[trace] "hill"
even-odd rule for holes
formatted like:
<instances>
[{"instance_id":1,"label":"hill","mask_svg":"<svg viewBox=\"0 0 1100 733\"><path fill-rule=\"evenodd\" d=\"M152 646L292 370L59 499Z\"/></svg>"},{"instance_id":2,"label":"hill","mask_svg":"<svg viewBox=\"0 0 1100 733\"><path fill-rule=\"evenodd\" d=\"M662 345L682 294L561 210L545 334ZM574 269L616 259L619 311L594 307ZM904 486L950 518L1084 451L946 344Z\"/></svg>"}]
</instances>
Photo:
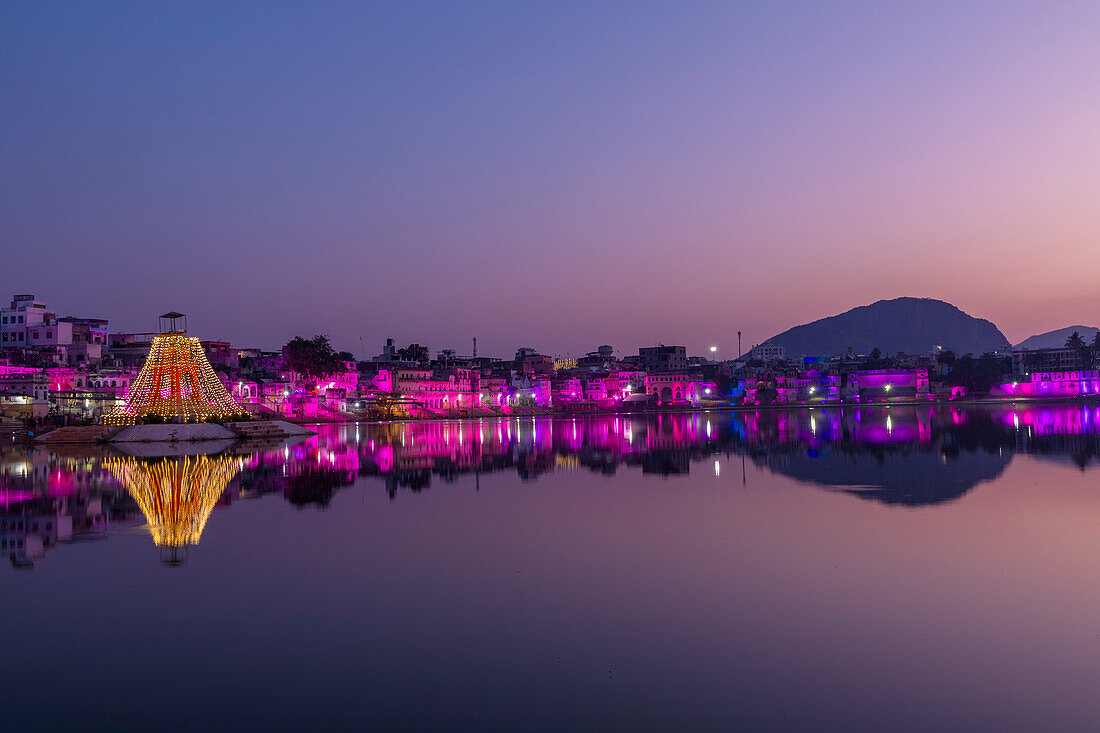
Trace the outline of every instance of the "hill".
<instances>
[{"instance_id":1,"label":"hill","mask_svg":"<svg viewBox=\"0 0 1100 733\"><path fill-rule=\"evenodd\" d=\"M903 352L911 354L928 354L937 344L961 354L972 353L976 355L993 351L1007 352L1011 346L1003 333L990 321L972 317L951 304L936 299L903 297L854 308L846 312L792 328L768 339L764 344L784 346L789 357L844 355L851 346L855 354L868 354L876 347L884 354Z\"/></svg>"},{"instance_id":2,"label":"hill","mask_svg":"<svg viewBox=\"0 0 1100 733\"><path fill-rule=\"evenodd\" d=\"M1031 336L1015 346L1016 349L1032 349L1055 348L1064 346L1067 339L1076 330L1086 342L1091 344L1095 335L1100 328L1076 325Z\"/></svg>"}]
</instances>

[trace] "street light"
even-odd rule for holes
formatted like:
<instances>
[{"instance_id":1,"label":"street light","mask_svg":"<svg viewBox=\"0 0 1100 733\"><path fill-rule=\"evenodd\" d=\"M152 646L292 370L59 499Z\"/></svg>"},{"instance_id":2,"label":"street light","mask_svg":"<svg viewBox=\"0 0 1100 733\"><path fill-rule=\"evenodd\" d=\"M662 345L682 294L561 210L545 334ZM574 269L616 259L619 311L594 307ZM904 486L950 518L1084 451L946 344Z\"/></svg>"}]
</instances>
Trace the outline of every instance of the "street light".
<instances>
[{"instance_id":1,"label":"street light","mask_svg":"<svg viewBox=\"0 0 1100 733\"><path fill-rule=\"evenodd\" d=\"M717 347L716 345L712 345L709 350L710 350L711 353L715 353L717 351Z\"/></svg>"}]
</instances>

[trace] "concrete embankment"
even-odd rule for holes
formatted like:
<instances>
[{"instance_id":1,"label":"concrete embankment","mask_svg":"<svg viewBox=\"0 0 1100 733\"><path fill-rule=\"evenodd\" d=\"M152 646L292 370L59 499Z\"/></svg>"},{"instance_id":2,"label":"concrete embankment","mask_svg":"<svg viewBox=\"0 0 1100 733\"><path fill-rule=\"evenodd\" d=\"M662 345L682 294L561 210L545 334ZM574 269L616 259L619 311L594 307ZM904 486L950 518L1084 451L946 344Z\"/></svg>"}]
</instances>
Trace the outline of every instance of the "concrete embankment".
<instances>
[{"instance_id":1,"label":"concrete embankment","mask_svg":"<svg viewBox=\"0 0 1100 733\"><path fill-rule=\"evenodd\" d=\"M182 424L160 424L136 425L127 427L108 439L111 443L138 442L172 442L189 441L232 440L237 438L237 433L224 426L214 423L186 423Z\"/></svg>"},{"instance_id":2,"label":"concrete embankment","mask_svg":"<svg viewBox=\"0 0 1100 733\"><path fill-rule=\"evenodd\" d=\"M164 443L210 441L229 441L261 439L277 439L313 435L316 431L281 420L232 423L222 425L215 423L175 423L136 425L119 428L106 426L63 427L37 438L37 442L48 444L89 443Z\"/></svg>"}]
</instances>

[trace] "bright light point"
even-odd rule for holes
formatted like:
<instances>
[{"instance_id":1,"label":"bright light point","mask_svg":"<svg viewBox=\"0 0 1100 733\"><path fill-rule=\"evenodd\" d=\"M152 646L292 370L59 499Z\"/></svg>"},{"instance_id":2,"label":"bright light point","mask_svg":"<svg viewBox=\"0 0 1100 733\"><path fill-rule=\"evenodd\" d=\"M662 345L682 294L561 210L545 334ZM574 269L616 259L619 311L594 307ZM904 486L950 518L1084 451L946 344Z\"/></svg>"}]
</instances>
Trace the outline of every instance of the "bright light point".
<instances>
[{"instance_id":1,"label":"bright light point","mask_svg":"<svg viewBox=\"0 0 1100 733\"><path fill-rule=\"evenodd\" d=\"M720 474L720 464L719 460L716 459L714 463L714 473L717 478Z\"/></svg>"},{"instance_id":2,"label":"bright light point","mask_svg":"<svg viewBox=\"0 0 1100 733\"><path fill-rule=\"evenodd\" d=\"M713 345L711 346L710 347L710 351L713 353L717 351L717 346Z\"/></svg>"}]
</instances>

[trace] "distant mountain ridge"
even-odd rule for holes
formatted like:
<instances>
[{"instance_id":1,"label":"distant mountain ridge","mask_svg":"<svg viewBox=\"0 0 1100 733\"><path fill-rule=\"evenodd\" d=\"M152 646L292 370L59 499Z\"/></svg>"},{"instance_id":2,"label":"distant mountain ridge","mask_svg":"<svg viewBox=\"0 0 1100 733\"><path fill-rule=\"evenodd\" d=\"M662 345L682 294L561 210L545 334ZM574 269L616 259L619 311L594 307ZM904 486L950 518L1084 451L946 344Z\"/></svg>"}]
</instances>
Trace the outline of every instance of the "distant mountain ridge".
<instances>
[{"instance_id":1,"label":"distant mountain ridge","mask_svg":"<svg viewBox=\"0 0 1100 733\"><path fill-rule=\"evenodd\" d=\"M763 344L784 346L789 357L844 355L851 346L855 354L867 354L877 347L884 355L902 352L912 354L928 354L937 344L961 354L971 353L978 355L987 352L1008 352L1011 347L1007 338L991 321L970 316L950 303L930 298L901 297L854 308L846 312L792 328L766 340Z\"/></svg>"},{"instance_id":2,"label":"distant mountain ridge","mask_svg":"<svg viewBox=\"0 0 1100 733\"><path fill-rule=\"evenodd\" d=\"M1100 327L1092 327L1077 325L1034 335L1014 346L1015 349L1035 349L1064 347L1067 339L1076 331L1080 333L1081 337L1090 345L1096 333L1100 331Z\"/></svg>"}]
</instances>

